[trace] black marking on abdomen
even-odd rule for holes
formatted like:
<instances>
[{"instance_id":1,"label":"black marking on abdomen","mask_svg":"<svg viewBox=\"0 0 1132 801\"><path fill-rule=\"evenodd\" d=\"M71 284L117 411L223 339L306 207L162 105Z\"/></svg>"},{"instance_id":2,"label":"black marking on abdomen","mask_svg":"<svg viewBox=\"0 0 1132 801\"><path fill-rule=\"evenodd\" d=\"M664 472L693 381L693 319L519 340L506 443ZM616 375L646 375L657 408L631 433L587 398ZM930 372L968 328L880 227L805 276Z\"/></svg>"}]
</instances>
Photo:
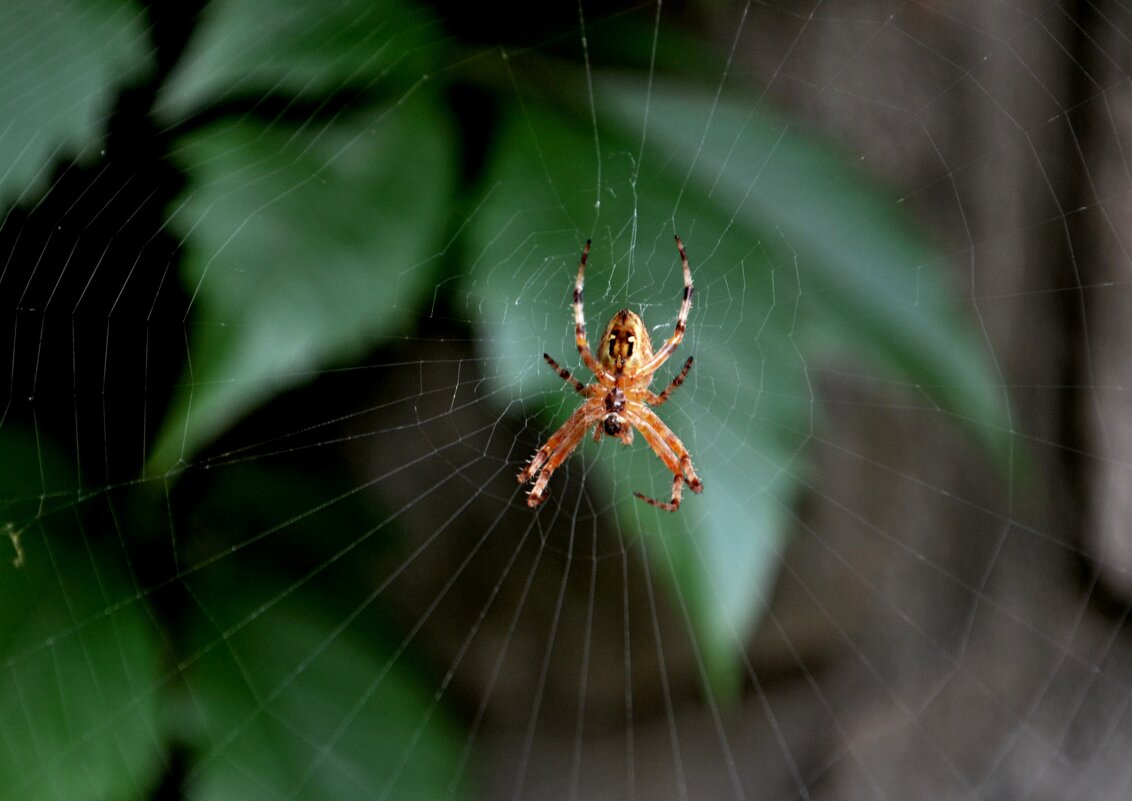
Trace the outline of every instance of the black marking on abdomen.
<instances>
[{"instance_id":1,"label":"black marking on abdomen","mask_svg":"<svg viewBox=\"0 0 1132 801\"><path fill-rule=\"evenodd\" d=\"M607 347L608 349L609 358L615 362L619 361L618 354L614 350L619 347L623 337L616 334L609 338ZM625 355L619 360L625 362L632 358L635 344L629 336L625 335L624 339Z\"/></svg>"}]
</instances>

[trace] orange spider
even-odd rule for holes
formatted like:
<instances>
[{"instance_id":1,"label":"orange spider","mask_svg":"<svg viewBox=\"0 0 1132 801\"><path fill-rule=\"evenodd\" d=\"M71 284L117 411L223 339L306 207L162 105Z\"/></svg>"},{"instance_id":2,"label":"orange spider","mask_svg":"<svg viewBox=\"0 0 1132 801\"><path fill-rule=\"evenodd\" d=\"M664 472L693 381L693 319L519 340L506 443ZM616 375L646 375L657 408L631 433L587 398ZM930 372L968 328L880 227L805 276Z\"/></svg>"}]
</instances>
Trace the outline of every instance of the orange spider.
<instances>
[{"instance_id":1,"label":"orange spider","mask_svg":"<svg viewBox=\"0 0 1132 801\"><path fill-rule=\"evenodd\" d=\"M576 343L583 363L595 376L595 382L585 386L544 352L543 358L586 399L562 426L536 452L528 464L517 476L520 485L535 479L527 500L532 509L545 501L547 485L553 473L576 448L590 427L594 425L594 439L599 442L603 433L628 445L633 441L633 428L637 429L674 476L671 501L664 503L634 491L636 497L664 510L675 511L679 508L684 481L696 493L702 492L703 485L693 469L689 453L681 441L649 407L662 405L684 381L693 363L693 357L689 357L681 370L664 391L658 395L648 389L655 371L664 364L683 339L693 292L690 268L685 250L680 238L676 236L684 273L683 299L672 335L655 354L648 332L640 316L628 309L617 312L606 327L597 359L587 343L583 306L583 279L590 243L588 239L583 250L575 287L573 304L576 324Z\"/></svg>"}]
</instances>

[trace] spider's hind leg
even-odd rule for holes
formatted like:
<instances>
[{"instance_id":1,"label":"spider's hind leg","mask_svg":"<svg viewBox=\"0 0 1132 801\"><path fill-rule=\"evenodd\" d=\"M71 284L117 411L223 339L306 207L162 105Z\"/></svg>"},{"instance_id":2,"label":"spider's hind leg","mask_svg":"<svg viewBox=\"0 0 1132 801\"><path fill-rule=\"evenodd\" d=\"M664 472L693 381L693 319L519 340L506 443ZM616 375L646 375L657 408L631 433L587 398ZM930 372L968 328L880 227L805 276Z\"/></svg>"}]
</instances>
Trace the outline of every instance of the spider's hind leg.
<instances>
[{"instance_id":1,"label":"spider's hind leg","mask_svg":"<svg viewBox=\"0 0 1132 801\"><path fill-rule=\"evenodd\" d=\"M652 396L649 401L653 406L660 406L671 396L673 392L683 384L693 364L694 357L690 356L685 362L682 369L660 395Z\"/></svg>"},{"instance_id":2,"label":"spider's hind leg","mask_svg":"<svg viewBox=\"0 0 1132 801\"><path fill-rule=\"evenodd\" d=\"M571 384L578 393L585 395L585 387L580 381L573 377L569 371L562 367L547 353L543 353L543 358L558 374L563 380Z\"/></svg>"}]
</instances>

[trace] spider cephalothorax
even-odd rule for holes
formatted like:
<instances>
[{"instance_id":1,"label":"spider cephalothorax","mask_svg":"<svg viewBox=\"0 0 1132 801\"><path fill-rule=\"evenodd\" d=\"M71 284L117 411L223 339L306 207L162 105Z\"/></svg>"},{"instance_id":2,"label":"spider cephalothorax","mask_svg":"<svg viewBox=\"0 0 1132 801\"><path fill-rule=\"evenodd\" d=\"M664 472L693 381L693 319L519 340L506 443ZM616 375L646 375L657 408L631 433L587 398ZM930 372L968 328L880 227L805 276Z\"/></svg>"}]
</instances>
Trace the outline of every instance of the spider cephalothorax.
<instances>
[{"instance_id":1,"label":"spider cephalothorax","mask_svg":"<svg viewBox=\"0 0 1132 801\"><path fill-rule=\"evenodd\" d=\"M682 488L685 481L694 492L702 492L703 485L693 469L688 451L680 440L649 407L660 406L685 379L694 360L689 356L681 370L665 390L658 395L648 389L655 371L664 364L683 339L693 292L690 268L683 244L677 235L676 243L680 253L685 281L683 299L672 336L654 353L648 332L640 316L631 310L621 310L611 319L604 332L596 357L588 344L583 309L584 273L590 245L588 240L583 250L574 292L576 343L583 362L594 374L595 381L585 386L544 352L543 358L586 399L564 424L538 450L518 477L520 484L535 479L527 500L529 506L536 507L545 500L547 483L556 468L571 454L592 425L596 441L604 434L629 446L636 428L674 476L671 500L664 504L635 491L636 497L665 510L674 511L680 506Z\"/></svg>"},{"instance_id":2,"label":"spider cephalothorax","mask_svg":"<svg viewBox=\"0 0 1132 801\"><path fill-rule=\"evenodd\" d=\"M620 388L615 387L605 394L604 403L606 414L603 421L603 426L607 435L612 436L620 435L624 426L624 420L622 416L626 406L626 396Z\"/></svg>"}]
</instances>

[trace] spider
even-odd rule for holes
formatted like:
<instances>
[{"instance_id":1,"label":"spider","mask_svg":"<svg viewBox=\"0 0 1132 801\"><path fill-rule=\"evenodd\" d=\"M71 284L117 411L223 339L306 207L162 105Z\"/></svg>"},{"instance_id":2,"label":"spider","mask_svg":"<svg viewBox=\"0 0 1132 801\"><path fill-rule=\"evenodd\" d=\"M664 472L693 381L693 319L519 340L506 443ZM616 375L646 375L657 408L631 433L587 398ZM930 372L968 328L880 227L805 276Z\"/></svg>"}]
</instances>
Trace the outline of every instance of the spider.
<instances>
[{"instance_id":1,"label":"spider","mask_svg":"<svg viewBox=\"0 0 1132 801\"><path fill-rule=\"evenodd\" d=\"M683 243L677 235L675 241L681 257L684 277L683 299L672 335L655 354L648 332L640 316L629 309L617 312L606 326L596 358L588 343L583 308L583 278L591 242L587 240L582 253L573 298L577 347L583 363L595 376L595 382L584 385L545 352L542 358L586 400L538 450L517 477L520 484L535 480L528 496L528 505L533 508L545 502L547 485L553 473L577 447L592 425L594 429L594 441L600 441L602 434L618 439L626 446L632 442L634 427L638 430L659 458L674 475L671 500L664 503L634 491L637 498L666 511L677 511L685 481L696 494L702 492L703 484L693 469L689 453L681 441L650 407L661 406L685 380L693 363L693 357L689 356L680 371L664 391L657 395L648 388L654 374L670 357L684 337L693 291L690 268Z\"/></svg>"}]
</instances>

